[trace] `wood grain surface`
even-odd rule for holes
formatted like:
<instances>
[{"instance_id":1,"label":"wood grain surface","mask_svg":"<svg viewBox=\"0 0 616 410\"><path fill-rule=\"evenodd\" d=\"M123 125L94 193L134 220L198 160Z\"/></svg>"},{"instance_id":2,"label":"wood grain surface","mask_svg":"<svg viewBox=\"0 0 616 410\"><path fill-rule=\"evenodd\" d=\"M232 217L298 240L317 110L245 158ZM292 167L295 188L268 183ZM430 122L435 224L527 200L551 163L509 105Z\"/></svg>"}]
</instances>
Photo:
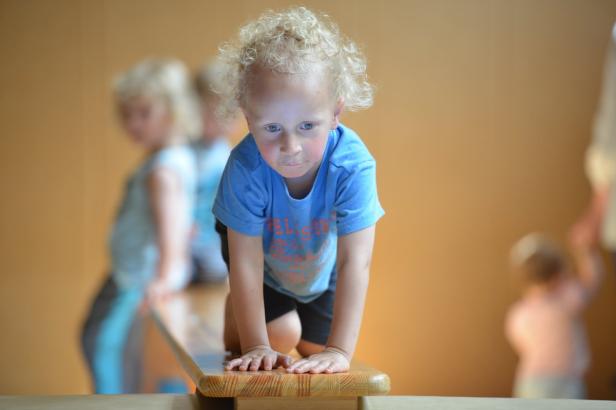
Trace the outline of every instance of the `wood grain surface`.
<instances>
[{"instance_id":1,"label":"wood grain surface","mask_svg":"<svg viewBox=\"0 0 616 410\"><path fill-rule=\"evenodd\" d=\"M580 400L550 399L524 399L502 398L456 397L424 397L402 396L389 396L385 397L363 397L359 399L359 410L405 410L409 409L418 410L517 410L521 409L529 410L616 410L616 402L612 401Z\"/></svg>"},{"instance_id":2,"label":"wood grain surface","mask_svg":"<svg viewBox=\"0 0 616 410\"><path fill-rule=\"evenodd\" d=\"M0 409L21 410L99 410L103 409L124 410L199 410L201 407L195 395L149 394L136 394L134 395L70 395L64 396L60 395L50 396L0 396Z\"/></svg>"},{"instance_id":3,"label":"wood grain surface","mask_svg":"<svg viewBox=\"0 0 616 410\"><path fill-rule=\"evenodd\" d=\"M177 357L194 382L200 392L207 397L352 397L387 394L390 388L390 380L386 374L354 361L349 372L334 374L288 374L283 369L253 372L227 371L223 370L224 362L231 358L223 351L222 336L224 309L224 301L229 288L225 285L195 287L160 304L153 312L154 319L163 334L172 347Z\"/></svg>"}]
</instances>

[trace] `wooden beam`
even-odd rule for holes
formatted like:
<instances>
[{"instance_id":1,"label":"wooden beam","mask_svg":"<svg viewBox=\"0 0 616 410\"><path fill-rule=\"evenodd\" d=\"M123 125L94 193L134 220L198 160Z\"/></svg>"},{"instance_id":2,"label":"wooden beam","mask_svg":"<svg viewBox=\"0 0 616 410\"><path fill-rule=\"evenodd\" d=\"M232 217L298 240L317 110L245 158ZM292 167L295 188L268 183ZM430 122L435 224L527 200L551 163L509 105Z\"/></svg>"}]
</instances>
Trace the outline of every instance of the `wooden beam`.
<instances>
[{"instance_id":1,"label":"wooden beam","mask_svg":"<svg viewBox=\"0 0 616 410\"><path fill-rule=\"evenodd\" d=\"M196 395L146 394L133 395L84 395L54 396L0 396L0 409L23 410L100 410L106 409L113 410L197 410L201 408Z\"/></svg>"},{"instance_id":2,"label":"wooden beam","mask_svg":"<svg viewBox=\"0 0 616 410\"><path fill-rule=\"evenodd\" d=\"M286 410L290 409L297 410L357 410L358 406L358 400L356 397L342 398L338 397L323 398L319 397L299 398L274 397L266 398L247 398L244 397L236 399L236 403L235 410Z\"/></svg>"},{"instance_id":3,"label":"wooden beam","mask_svg":"<svg viewBox=\"0 0 616 410\"><path fill-rule=\"evenodd\" d=\"M222 331L224 311L224 300L228 291L227 286L198 286L161 304L153 312L154 319L184 368L194 382L201 394L208 397L356 397L366 395L386 394L390 388L390 380L386 374L354 361L349 372L333 374L288 374L282 369L254 372L225 371L223 363L230 358L222 350Z\"/></svg>"},{"instance_id":4,"label":"wooden beam","mask_svg":"<svg viewBox=\"0 0 616 410\"><path fill-rule=\"evenodd\" d=\"M500 398L441 397L429 397L395 396L378 397L362 397L359 401L359 409L364 410L480 410L517 410L521 409L528 410L616 410L616 402L610 401L544 399L540 400Z\"/></svg>"}]
</instances>

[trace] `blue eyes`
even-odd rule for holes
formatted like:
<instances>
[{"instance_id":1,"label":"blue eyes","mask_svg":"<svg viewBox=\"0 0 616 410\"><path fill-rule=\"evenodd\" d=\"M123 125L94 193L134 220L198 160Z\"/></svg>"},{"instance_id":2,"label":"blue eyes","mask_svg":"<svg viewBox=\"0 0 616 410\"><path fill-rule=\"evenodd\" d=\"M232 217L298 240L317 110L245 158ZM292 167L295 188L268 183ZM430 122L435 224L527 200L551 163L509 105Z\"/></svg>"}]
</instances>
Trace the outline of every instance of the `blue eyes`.
<instances>
[{"instance_id":1,"label":"blue eyes","mask_svg":"<svg viewBox=\"0 0 616 410\"><path fill-rule=\"evenodd\" d=\"M303 123L300 125L300 129L305 130L309 130L313 129L314 125L315 124L311 123L307 122L309 123Z\"/></svg>"},{"instance_id":2,"label":"blue eyes","mask_svg":"<svg viewBox=\"0 0 616 410\"><path fill-rule=\"evenodd\" d=\"M281 128L279 125L273 124L269 124L264 127L264 128L267 132L272 133L280 132Z\"/></svg>"},{"instance_id":3,"label":"blue eyes","mask_svg":"<svg viewBox=\"0 0 616 410\"><path fill-rule=\"evenodd\" d=\"M268 124L263 127L266 132L271 133L277 133L281 131L282 129L281 125L275 124ZM299 128L302 130L307 131L312 130L315 126L315 124L311 122L305 122L301 124L300 124Z\"/></svg>"}]
</instances>

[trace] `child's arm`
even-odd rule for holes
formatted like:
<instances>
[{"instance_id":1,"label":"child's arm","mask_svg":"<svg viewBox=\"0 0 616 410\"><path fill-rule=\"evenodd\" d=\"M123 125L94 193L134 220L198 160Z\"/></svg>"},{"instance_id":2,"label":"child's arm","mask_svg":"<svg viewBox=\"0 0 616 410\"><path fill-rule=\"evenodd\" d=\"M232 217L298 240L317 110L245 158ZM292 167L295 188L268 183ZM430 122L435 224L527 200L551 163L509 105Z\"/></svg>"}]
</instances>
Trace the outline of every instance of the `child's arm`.
<instances>
[{"instance_id":1,"label":"child's arm","mask_svg":"<svg viewBox=\"0 0 616 410\"><path fill-rule=\"evenodd\" d=\"M573 226L570 235L572 242L581 243L581 242L593 245L598 244L600 235L601 227L605 214L609 198L610 190L608 184L594 189L590 202L586 209Z\"/></svg>"},{"instance_id":2,"label":"child's arm","mask_svg":"<svg viewBox=\"0 0 616 410\"><path fill-rule=\"evenodd\" d=\"M578 281L584 291L583 301L587 303L590 301L597 291L604 275L604 266L601 255L598 248L586 242L579 242L580 239L572 236L571 240L573 248L576 266L578 274Z\"/></svg>"},{"instance_id":3,"label":"child's arm","mask_svg":"<svg viewBox=\"0 0 616 410\"><path fill-rule=\"evenodd\" d=\"M173 276L175 270L185 265L187 256L188 242L182 223L177 223L188 217L180 211L186 209L185 203L187 199L184 193L179 176L171 170L163 167L152 170L148 177L147 184L149 197L157 238L159 257L158 266L155 279L148 289L148 298L151 303L165 296L176 289L176 280Z\"/></svg>"},{"instance_id":4,"label":"child's arm","mask_svg":"<svg viewBox=\"0 0 616 410\"><path fill-rule=\"evenodd\" d=\"M583 296L582 305L590 301L598 289L604 275L604 265L598 248L602 222L605 215L610 193L609 185L603 185L593 189L593 195L587 209L584 213L573 226L569 233L569 242L574 254L576 269L578 273L578 280L584 292Z\"/></svg>"},{"instance_id":5,"label":"child's arm","mask_svg":"<svg viewBox=\"0 0 616 410\"><path fill-rule=\"evenodd\" d=\"M271 350L266 326L263 296L263 272L264 260L261 236L248 236L228 228L228 238L230 262L230 272L229 276L231 301L242 350L242 357L232 360L225 366L226 370L231 370L237 367L242 371L247 370L256 371L260 369L269 370L278 365L288 366L290 362L290 357Z\"/></svg>"},{"instance_id":6,"label":"child's arm","mask_svg":"<svg viewBox=\"0 0 616 410\"><path fill-rule=\"evenodd\" d=\"M337 280L332 327L325 351L311 356L295 363L289 367L288 371L299 373L326 373L343 372L348 370L355 348L360 329L369 277L369 273L375 234L375 225L370 227L338 238L337 259Z\"/></svg>"}]
</instances>

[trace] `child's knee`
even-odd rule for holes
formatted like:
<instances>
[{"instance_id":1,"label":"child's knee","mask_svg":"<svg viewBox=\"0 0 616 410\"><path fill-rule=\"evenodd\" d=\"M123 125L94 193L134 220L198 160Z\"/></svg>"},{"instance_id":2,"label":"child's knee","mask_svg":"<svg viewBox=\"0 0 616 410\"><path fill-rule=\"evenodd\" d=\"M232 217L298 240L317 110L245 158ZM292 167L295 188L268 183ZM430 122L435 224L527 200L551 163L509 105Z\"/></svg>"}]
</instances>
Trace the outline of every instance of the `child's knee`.
<instances>
[{"instance_id":1,"label":"child's knee","mask_svg":"<svg viewBox=\"0 0 616 410\"><path fill-rule=\"evenodd\" d=\"M267 323L267 327L268 335L271 347L275 350L282 353L287 353L297 346L301 337L301 323L297 312L293 310Z\"/></svg>"},{"instance_id":2,"label":"child's knee","mask_svg":"<svg viewBox=\"0 0 616 410\"><path fill-rule=\"evenodd\" d=\"M307 357L314 354L322 352L325 348L325 346L311 342L301 339L297 345L297 350L300 355L304 357Z\"/></svg>"}]
</instances>

